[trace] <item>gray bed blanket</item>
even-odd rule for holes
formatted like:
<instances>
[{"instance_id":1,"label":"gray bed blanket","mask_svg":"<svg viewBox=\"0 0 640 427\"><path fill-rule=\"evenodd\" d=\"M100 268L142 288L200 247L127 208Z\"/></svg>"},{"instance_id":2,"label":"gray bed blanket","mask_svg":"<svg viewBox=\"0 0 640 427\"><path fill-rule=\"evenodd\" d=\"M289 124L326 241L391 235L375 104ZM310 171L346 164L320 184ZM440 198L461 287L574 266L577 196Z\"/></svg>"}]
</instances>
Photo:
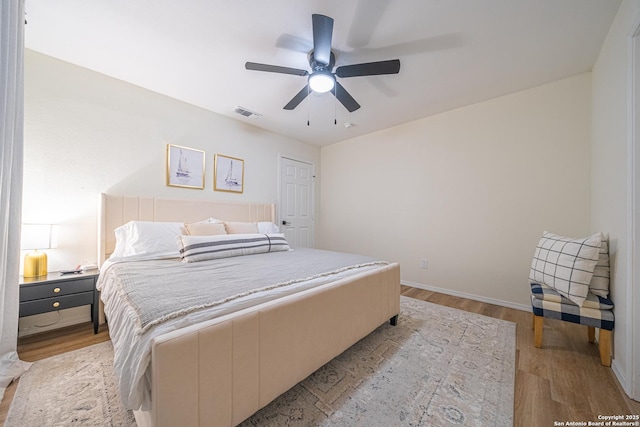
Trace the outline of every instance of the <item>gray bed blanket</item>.
<instances>
[{"instance_id":1,"label":"gray bed blanket","mask_svg":"<svg viewBox=\"0 0 640 427\"><path fill-rule=\"evenodd\" d=\"M194 311L222 304L261 291L287 286L316 278L334 275L347 270L370 265L384 265L388 263L364 256L311 249L300 248L293 251L251 255L191 263L184 263L174 260L159 260L122 263L113 265L105 272L109 280L113 280L121 297L125 298L137 315L137 322L141 333L152 326Z\"/></svg>"}]
</instances>

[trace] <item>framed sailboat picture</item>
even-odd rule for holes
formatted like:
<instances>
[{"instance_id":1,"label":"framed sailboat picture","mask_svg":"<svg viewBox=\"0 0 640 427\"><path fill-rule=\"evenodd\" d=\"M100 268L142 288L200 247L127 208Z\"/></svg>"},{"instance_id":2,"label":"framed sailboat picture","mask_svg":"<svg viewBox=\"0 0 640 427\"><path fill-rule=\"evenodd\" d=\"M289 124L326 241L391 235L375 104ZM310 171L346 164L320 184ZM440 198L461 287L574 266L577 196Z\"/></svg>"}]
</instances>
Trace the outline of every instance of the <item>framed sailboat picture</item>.
<instances>
[{"instance_id":1,"label":"framed sailboat picture","mask_svg":"<svg viewBox=\"0 0 640 427\"><path fill-rule=\"evenodd\" d=\"M197 189L204 189L205 175L204 177L205 163L205 155L204 151L189 148L171 144L167 144L167 186L183 187Z\"/></svg>"},{"instance_id":2,"label":"framed sailboat picture","mask_svg":"<svg viewBox=\"0 0 640 427\"><path fill-rule=\"evenodd\" d=\"M244 165L244 160L219 154L215 154L214 159L214 190L239 193L243 193Z\"/></svg>"}]
</instances>

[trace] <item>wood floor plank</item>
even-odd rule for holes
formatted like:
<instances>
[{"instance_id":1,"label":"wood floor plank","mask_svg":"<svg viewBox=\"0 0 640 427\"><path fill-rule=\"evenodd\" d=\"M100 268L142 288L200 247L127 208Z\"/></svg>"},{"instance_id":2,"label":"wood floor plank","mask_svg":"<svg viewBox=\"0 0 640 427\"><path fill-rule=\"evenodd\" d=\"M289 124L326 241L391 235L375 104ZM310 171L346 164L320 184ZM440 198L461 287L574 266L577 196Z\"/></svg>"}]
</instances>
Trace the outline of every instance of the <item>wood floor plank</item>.
<instances>
[{"instance_id":1,"label":"wood floor plank","mask_svg":"<svg viewBox=\"0 0 640 427\"><path fill-rule=\"evenodd\" d=\"M550 397L550 381L530 373L517 369L514 394L515 395L514 404L514 426L520 427L541 426L553 426L554 422L564 418L564 412L561 404Z\"/></svg>"},{"instance_id":2,"label":"wood floor plank","mask_svg":"<svg viewBox=\"0 0 640 427\"><path fill-rule=\"evenodd\" d=\"M565 322L544 319L543 348L535 348L533 342L532 313L402 285L401 293L406 296L516 323L516 362L514 416L514 425L519 427L540 426L553 426L554 422L577 421L597 421L597 415L611 415L640 414L640 403L628 398L610 368L601 366L597 344L589 344L586 327ZM101 325L99 334L94 335L91 322L18 339L18 352L22 360L34 361L108 340L109 336L107 325ZM0 424L4 424L16 387L15 382L10 385L0 406Z\"/></svg>"}]
</instances>

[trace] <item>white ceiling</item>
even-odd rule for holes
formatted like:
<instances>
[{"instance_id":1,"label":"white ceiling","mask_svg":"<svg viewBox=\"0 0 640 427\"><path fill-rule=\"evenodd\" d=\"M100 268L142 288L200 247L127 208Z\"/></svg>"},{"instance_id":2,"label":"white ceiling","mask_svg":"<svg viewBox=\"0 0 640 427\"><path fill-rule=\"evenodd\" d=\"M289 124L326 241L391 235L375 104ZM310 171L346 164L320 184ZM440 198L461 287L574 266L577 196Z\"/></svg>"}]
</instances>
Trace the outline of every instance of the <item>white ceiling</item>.
<instances>
[{"instance_id":1,"label":"white ceiling","mask_svg":"<svg viewBox=\"0 0 640 427\"><path fill-rule=\"evenodd\" d=\"M325 145L588 71L592 68L621 0L274 0L264 1L234 0L27 0L26 47L277 133L312 144ZM291 112L282 108L306 83L306 77L251 71L243 68L246 61L309 69L306 54L312 45L311 13L321 13L335 19L332 45L339 65L400 58L400 74L339 79L343 85L362 107L351 114L329 94L313 94ZM264 115L257 119L245 118L233 112L237 105Z\"/></svg>"}]
</instances>

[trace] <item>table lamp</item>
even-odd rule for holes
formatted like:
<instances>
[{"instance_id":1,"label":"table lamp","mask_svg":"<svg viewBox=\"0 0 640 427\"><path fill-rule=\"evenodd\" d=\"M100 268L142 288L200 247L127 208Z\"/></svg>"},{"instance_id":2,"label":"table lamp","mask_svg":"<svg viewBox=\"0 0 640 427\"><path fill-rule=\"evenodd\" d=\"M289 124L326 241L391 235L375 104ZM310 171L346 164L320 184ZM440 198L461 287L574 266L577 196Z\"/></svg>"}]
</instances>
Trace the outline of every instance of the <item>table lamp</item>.
<instances>
[{"instance_id":1,"label":"table lamp","mask_svg":"<svg viewBox=\"0 0 640 427\"><path fill-rule=\"evenodd\" d=\"M55 227L50 224L23 224L21 236L21 249L33 251L26 254L24 260L24 271L23 276L26 278L38 277L47 275L47 256L43 249L49 249L57 247L57 240L55 234Z\"/></svg>"}]
</instances>

